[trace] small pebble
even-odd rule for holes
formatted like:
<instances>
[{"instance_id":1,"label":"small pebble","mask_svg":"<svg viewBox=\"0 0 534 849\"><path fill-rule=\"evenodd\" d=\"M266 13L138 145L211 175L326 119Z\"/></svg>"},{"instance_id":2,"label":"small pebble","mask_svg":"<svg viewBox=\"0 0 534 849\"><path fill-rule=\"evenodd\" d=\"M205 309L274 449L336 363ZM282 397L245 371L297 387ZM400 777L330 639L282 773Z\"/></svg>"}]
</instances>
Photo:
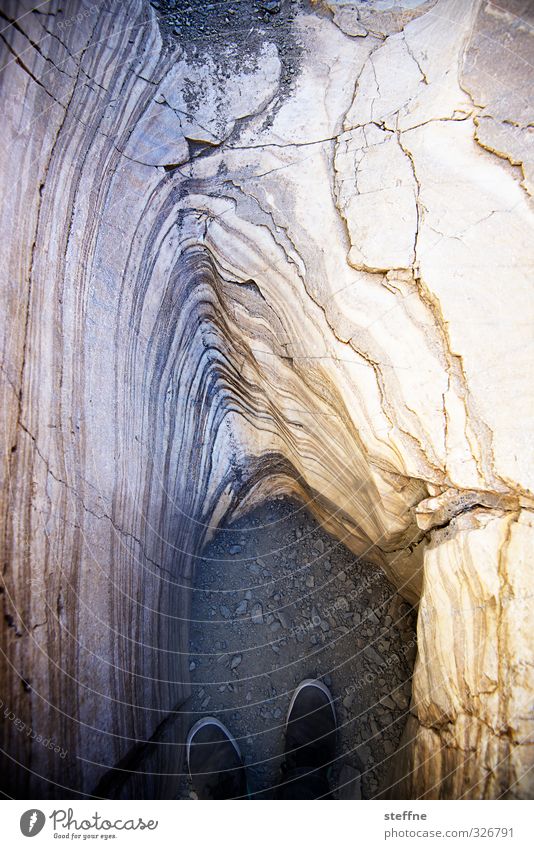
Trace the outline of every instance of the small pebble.
<instances>
[{"instance_id":1,"label":"small pebble","mask_svg":"<svg viewBox=\"0 0 534 849\"><path fill-rule=\"evenodd\" d=\"M290 626L290 621L285 611L283 610L279 610L276 614L279 620L279 621L284 629L288 629Z\"/></svg>"},{"instance_id":2,"label":"small pebble","mask_svg":"<svg viewBox=\"0 0 534 849\"><path fill-rule=\"evenodd\" d=\"M364 649L364 656L372 663L376 665L382 665L383 663L382 657L378 653L372 646L366 646Z\"/></svg>"},{"instance_id":3,"label":"small pebble","mask_svg":"<svg viewBox=\"0 0 534 849\"><path fill-rule=\"evenodd\" d=\"M391 696L399 708L403 709L407 709L409 703L408 699L404 693L399 690L391 692Z\"/></svg>"},{"instance_id":4,"label":"small pebble","mask_svg":"<svg viewBox=\"0 0 534 849\"><path fill-rule=\"evenodd\" d=\"M259 624L263 624L263 608L260 602L256 602L252 608L251 615L251 619L253 623L257 625Z\"/></svg>"}]
</instances>

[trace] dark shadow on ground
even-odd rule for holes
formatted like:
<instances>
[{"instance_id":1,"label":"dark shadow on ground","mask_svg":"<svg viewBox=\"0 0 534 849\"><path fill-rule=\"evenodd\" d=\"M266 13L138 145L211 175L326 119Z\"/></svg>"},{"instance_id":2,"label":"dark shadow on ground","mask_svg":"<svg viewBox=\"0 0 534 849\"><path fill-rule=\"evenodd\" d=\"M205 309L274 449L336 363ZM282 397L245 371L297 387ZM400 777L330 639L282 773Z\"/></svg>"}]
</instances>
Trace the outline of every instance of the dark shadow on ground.
<instances>
[{"instance_id":1,"label":"dark shadow on ground","mask_svg":"<svg viewBox=\"0 0 534 849\"><path fill-rule=\"evenodd\" d=\"M193 695L184 706L191 724L201 716L214 715L224 722L237 739L249 770L249 782L254 792L272 796L277 781L283 749L285 719L292 690L303 678L321 676L334 695L339 726L339 759L332 765L334 797L373 798L382 788L406 721L415 652L415 612L396 591L379 569L360 560L320 528L302 506L285 499L267 503L215 536L197 565L192 611L190 662ZM190 786L184 780L181 796L192 798Z\"/></svg>"}]
</instances>

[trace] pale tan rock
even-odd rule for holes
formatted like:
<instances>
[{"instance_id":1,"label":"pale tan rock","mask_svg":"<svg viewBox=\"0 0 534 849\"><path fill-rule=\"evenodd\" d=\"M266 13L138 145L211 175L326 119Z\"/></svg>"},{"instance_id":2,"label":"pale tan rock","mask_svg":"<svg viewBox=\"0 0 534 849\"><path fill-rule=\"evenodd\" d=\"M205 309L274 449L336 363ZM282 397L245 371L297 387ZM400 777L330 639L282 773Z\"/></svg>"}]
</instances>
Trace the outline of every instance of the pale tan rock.
<instances>
[{"instance_id":1,"label":"pale tan rock","mask_svg":"<svg viewBox=\"0 0 534 849\"><path fill-rule=\"evenodd\" d=\"M332 12L333 20L340 29L348 35L357 36L365 35L368 31L383 37L400 31L407 22L429 10L435 4L436 0L394 0L368 0L364 3L353 0L312 0L313 3Z\"/></svg>"},{"instance_id":2,"label":"pale tan rock","mask_svg":"<svg viewBox=\"0 0 534 849\"><path fill-rule=\"evenodd\" d=\"M354 83L369 55L378 42L377 39L350 39L328 20L311 14L300 14L295 23L295 37L306 46L306 56L324 57L322 61L304 62L295 80L291 100L278 104L271 121L266 122L264 115L253 116L243 128L239 138L239 147L266 145L306 145L331 141L341 131L344 114L349 107L354 95ZM313 153L313 149L301 151L303 159L305 153Z\"/></svg>"},{"instance_id":3,"label":"pale tan rock","mask_svg":"<svg viewBox=\"0 0 534 849\"><path fill-rule=\"evenodd\" d=\"M532 194L534 159L534 146L532 142L532 122L534 117L530 93L534 80L532 61L532 27L534 20L532 5L526 1L518 4L497 5L492 3L484 3L479 6L474 32L465 54L462 76L462 83L480 109L475 138L483 148L523 168L525 190ZM510 35L513 31L513 48L510 44Z\"/></svg>"},{"instance_id":4,"label":"pale tan rock","mask_svg":"<svg viewBox=\"0 0 534 849\"><path fill-rule=\"evenodd\" d=\"M395 119L398 113L419 91L426 84L422 69L410 52L405 34L402 33L391 37L377 47L364 67L359 78L354 100L346 115L345 124L346 129L375 122L380 125L387 121L390 128L395 130ZM390 72L394 67L397 73Z\"/></svg>"},{"instance_id":5,"label":"pale tan rock","mask_svg":"<svg viewBox=\"0 0 534 849\"><path fill-rule=\"evenodd\" d=\"M401 147L394 133L381 130L371 123L356 132L344 135L337 147L335 163L338 192L338 207L346 221L352 247L348 254L348 262L356 268L369 271L410 268L415 260L415 245L414 234L417 229L417 210L416 206L417 188L411 163Z\"/></svg>"},{"instance_id":6,"label":"pale tan rock","mask_svg":"<svg viewBox=\"0 0 534 849\"><path fill-rule=\"evenodd\" d=\"M534 607L531 587L524 565L525 553L531 550L533 529L532 512L477 511L456 518L447 529L436 533L425 554L425 583L419 611L418 638L419 650L413 683L412 719L405 731L403 744L412 744L407 764L397 763L392 793L395 797L453 798L520 797L529 795L528 772L531 768L531 751L534 730L532 714L532 664L527 660L532 653L531 623Z\"/></svg>"},{"instance_id":7,"label":"pale tan rock","mask_svg":"<svg viewBox=\"0 0 534 849\"><path fill-rule=\"evenodd\" d=\"M521 166L524 176L523 185L531 196L533 194L534 180L534 161L532 135L532 127L522 127L506 122L499 122L491 116L482 114L476 121L476 138L483 148L507 160L513 165Z\"/></svg>"}]
</instances>

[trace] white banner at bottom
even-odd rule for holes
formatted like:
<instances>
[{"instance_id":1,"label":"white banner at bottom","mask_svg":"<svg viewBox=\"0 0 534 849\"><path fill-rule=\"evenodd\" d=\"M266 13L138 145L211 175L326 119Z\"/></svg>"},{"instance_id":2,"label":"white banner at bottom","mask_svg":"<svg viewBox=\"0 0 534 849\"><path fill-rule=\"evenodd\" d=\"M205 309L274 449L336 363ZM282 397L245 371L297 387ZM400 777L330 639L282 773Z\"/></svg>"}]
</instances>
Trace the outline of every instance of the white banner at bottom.
<instances>
[{"instance_id":1,"label":"white banner at bottom","mask_svg":"<svg viewBox=\"0 0 534 849\"><path fill-rule=\"evenodd\" d=\"M189 847L229 849L289 849L293 845L299 849L334 849L388 847L422 848L427 846L529 849L534 846L533 803L528 801L404 801L386 802L342 801L338 802L290 801L197 802L149 800L143 801L105 801L93 800L71 801L10 801L2 804L2 844L7 847L43 847L69 845L116 846L121 849L132 846Z\"/></svg>"}]
</instances>

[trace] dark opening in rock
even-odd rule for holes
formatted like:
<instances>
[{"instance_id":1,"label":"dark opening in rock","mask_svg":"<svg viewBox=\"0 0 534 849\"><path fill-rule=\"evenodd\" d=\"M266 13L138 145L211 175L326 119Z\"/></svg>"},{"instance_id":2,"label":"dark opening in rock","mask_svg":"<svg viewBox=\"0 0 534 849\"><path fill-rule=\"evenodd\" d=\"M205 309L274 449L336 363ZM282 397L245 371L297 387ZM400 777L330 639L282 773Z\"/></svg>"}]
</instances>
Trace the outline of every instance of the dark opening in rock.
<instances>
[{"instance_id":1,"label":"dark opening in rock","mask_svg":"<svg viewBox=\"0 0 534 849\"><path fill-rule=\"evenodd\" d=\"M302 505L285 498L262 504L240 520L218 531L196 566L191 614L190 657L192 696L183 706L188 726L206 714L219 718L234 733L246 761L253 794L273 796L284 749L284 732L289 700L294 689L304 678L321 678L330 688L335 701L339 731L338 756L332 769L332 788L337 798L359 795L371 799L385 789L392 756L396 750L407 718L416 645L414 609L404 601L380 569L356 558L341 542L328 535ZM186 798L191 790L184 778L181 793Z\"/></svg>"}]
</instances>

